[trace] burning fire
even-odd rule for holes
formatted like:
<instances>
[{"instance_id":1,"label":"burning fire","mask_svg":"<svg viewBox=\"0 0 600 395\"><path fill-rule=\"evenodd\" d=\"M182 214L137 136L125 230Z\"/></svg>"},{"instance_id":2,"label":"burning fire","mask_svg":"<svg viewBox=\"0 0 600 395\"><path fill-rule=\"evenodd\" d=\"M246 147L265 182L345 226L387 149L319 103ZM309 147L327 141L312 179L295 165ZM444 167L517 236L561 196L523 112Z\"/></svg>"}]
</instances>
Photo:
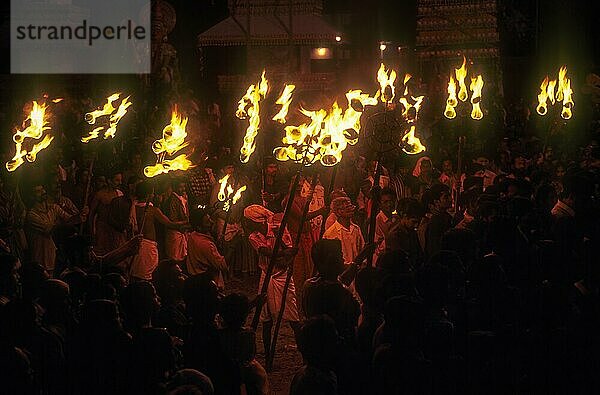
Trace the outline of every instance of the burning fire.
<instances>
[{"instance_id":1,"label":"burning fire","mask_svg":"<svg viewBox=\"0 0 600 395\"><path fill-rule=\"evenodd\" d=\"M16 129L13 139L16 151L14 157L6 163L6 167L9 172L14 171L25 162L24 158L29 162L35 162L38 153L50 145L55 137L43 133L52 129L48 125L48 119L47 106L45 103L40 105L37 101L33 101L32 109L22 125L23 130ZM30 152L23 148L23 144L27 138L38 140L43 139L33 145Z\"/></svg>"},{"instance_id":2,"label":"burning fire","mask_svg":"<svg viewBox=\"0 0 600 395\"><path fill-rule=\"evenodd\" d=\"M285 146L275 148L273 153L276 158L281 161L291 160L309 166L319 160L325 166L333 166L341 160L344 149L349 145L353 145L357 143L361 127L360 120L365 106L377 104L377 97L371 97L359 90L350 90L346 95L348 106L344 111L335 101L329 111L322 109L315 111L300 109L302 114L310 118L310 122L297 126L285 126L285 135L282 141Z\"/></svg>"},{"instance_id":3,"label":"burning fire","mask_svg":"<svg viewBox=\"0 0 600 395\"><path fill-rule=\"evenodd\" d=\"M243 141L243 145L240 150L240 159L242 163L247 163L250 157L256 148L255 139L258 133L260 125L260 109L259 105L260 101L266 97L268 90L268 82L265 77L265 71L263 71L260 83L250 85L247 90L245 95L240 99L236 115L240 119L249 119L249 125L246 131Z\"/></svg>"},{"instance_id":4,"label":"burning fire","mask_svg":"<svg viewBox=\"0 0 600 395\"><path fill-rule=\"evenodd\" d=\"M459 87L458 99L464 102L467 100L468 96L467 87L465 81L467 74L466 63L466 59L463 55L463 62L460 68L455 69L455 73L457 81L458 81Z\"/></svg>"},{"instance_id":5,"label":"burning fire","mask_svg":"<svg viewBox=\"0 0 600 395\"><path fill-rule=\"evenodd\" d=\"M539 115L545 115L547 112L547 101L549 96L548 93L548 81L549 79L547 75L542 82L540 86L540 92L538 95L538 105L536 109ZM556 81L554 80L554 84L556 84Z\"/></svg>"},{"instance_id":6,"label":"burning fire","mask_svg":"<svg viewBox=\"0 0 600 395\"><path fill-rule=\"evenodd\" d=\"M187 158L186 154L182 154L171 160L165 159L159 162L155 165L147 166L144 168L144 172L145 176L150 178L160 174L167 173L171 171L182 170L187 170L192 167L193 167L193 163Z\"/></svg>"},{"instance_id":7,"label":"burning fire","mask_svg":"<svg viewBox=\"0 0 600 395\"><path fill-rule=\"evenodd\" d=\"M245 185L239 188L234 193L234 189L228 182L231 175L227 174L223 178L219 180L220 187L218 195L218 200L224 203L223 209L226 213L234 205L236 204L241 197L242 193L248 188Z\"/></svg>"},{"instance_id":8,"label":"burning fire","mask_svg":"<svg viewBox=\"0 0 600 395\"><path fill-rule=\"evenodd\" d=\"M409 132L405 134L401 141L402 150L406 153L410 155L417 154L426 150L426 148L420 141L420 139L415 136L415 125L411 125Z\"/></svg>"},{"instance_id":9,"label":"burning fire","mask_svg":"<svg viewBox=\"0 0 600 395\"><path fill-rule=\"evenodd\" d=\"M291 85L286 84L282 93L278 100L277 99L276 104L282 106L280 110L271 120L276 121L282 124L285 124L287 115L289 111L289 107L291 103L292 99L292 94L295 88L295 85Z\"/></svg>"},{"instance_id":10,"label":"burning fire","mask_svg":"<svg viewBox=\"0 0 600 395\"><path fill-rule=\"evenodd\" d=\"M388 103L392 102L395 96L395 88L394 83L397 76L395 71L393 70L386 71L386 66L382 63L381 64L377 74L377 79L380 85L380 89L376 95L376 97L379 97L383 103Z\"/></svg>"},{"instance_id":11,"label":"burning fire","mask_svg":"<svg viewBox=\"0 0 600 395\"><path fill-rule=\"evenodd\" d=\"M557 102L562 102L561 118L568 120L572 117L572 107L575 105L572 97L573 93L571 86L571 80L567 76L567 66L562 66L559 71L558 76L558 80L549 80L548 76L545 77L540 86L540 92L538 95L538 104L536 108L537 113L542 116L547 114L547 105L548 99L553 106Z\"/></svg>"},{"instance_id":12,"label":"burning fire","mask_svg":"<svg viewBox=\"0 0 600 395\"><path fill-rule=\"evenodd\" d=\"M457 116L456 109L460 101L465 102L469 97L467 86L465 80L467 76L466 58L463 55L463 61L461 67L456 69L450 73L450 77L447 90L448 96L446 102L446 107L444 112L444 116L449 119L453 119ZM472 92L470 101L472 105L471 117L475 120L479 120L483 118L484 115L481 109L482 91L484 83L483 79L481 75L477 75L476 77L472 77L469 88ZM457 84L459 90L457 95Z\"/></svg>"},{"instance_id":13,"label":"burning fire","mask_svg":"<svg viewBox=\"0 0 600 395\"><path fill-rule=\"evenodd\" d=\"M92 125L96 124L97 119L102 117L109 116L108 121L108 126L104 133L103 139L114 138L119 121L127 114L128 108L133 104L129 100L131 96L128 96L122 100L117 108L114 107L113 103L117 101L120 97L121 93L114 93L107 98L107 100L102 109L89 112L85 114L85 120L88 124ZM91 140L99 137L100 131L104 130L106 126L100 126L95 128L86 136L81 139L82 143L87 143Z\"/></svg>"},{"instance_id":14,"label":"burning fire","mask_svg":"<svg viewBox=\"0 0 600 395\"><path fill-rule=\"evenodd\" d=\"M144 174L148 177L153 177L159 174L166 173L170 171L181 170L186 170L193 166L192 162L188 159L186 155L182 154L173 159L165 159L166 155L171 156L188 146L189 143L185 141L187 134L185 129L187 124L188 118L184 118L178 111L177 105L172 111L170 123L164 128L162 133L163 137L152 144L152 150L157 156L157 161L156 165L144 167Z\"/></svg>"},{"instance_id":15,"label":"burning fire","mask_svg":"<svg viewBox=\"0 0 600 395\"><path fill-rule=\"evenodd\" d=\"M470 88L472 92L471 98L471 102L473 107L472 109L471 116L474 120L479 120L483 118L483 113L481 110L480 105L482 93L484 82L481 75L479 75L475 78L472 78L471 81Z\"/></svg>"},{"instance_id":16,"label":"burning fire","mask_svg":"<svg viewBox=\"0 0 600 395\"><path fill-rule=\"evenodd\" d=\"M448 92L448 96L446 104L446 108L444 114L447 118L452 119L456 117L456 113L455 108L458 104L456 93L456 82L453 75L451 75L449 80L447 92Z\"/></svg>"}]
</instances>

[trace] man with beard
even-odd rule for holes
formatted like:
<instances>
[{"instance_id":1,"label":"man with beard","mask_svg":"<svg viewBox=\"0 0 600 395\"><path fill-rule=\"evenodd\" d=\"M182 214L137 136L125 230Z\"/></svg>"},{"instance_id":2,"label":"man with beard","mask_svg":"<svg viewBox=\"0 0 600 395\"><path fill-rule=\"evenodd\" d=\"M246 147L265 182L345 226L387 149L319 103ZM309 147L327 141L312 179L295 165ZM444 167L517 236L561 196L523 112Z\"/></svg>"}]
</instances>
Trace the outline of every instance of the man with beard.
<instances>
[{"instance_id":1,"label":"man with beard","mask_svg":"<svg viewBox=\"0 0 600 395\"><path fill-rule=\"evenodd\" d=\"M27 236L30 254L30 261L39 263L44 266L51 275L55 267L56 253L56 246L52 237L52 233L56 226L61 224L68 225L76 224L85 221L87 217L88 211L86 206L79 214L71 215L67 214L58 204L48 202L48 197L44 187L41 183L37 183L32 187L32 192L35 199L33 206L29 210L26 217L26 222Z\"/></svg>"}]
</instances>

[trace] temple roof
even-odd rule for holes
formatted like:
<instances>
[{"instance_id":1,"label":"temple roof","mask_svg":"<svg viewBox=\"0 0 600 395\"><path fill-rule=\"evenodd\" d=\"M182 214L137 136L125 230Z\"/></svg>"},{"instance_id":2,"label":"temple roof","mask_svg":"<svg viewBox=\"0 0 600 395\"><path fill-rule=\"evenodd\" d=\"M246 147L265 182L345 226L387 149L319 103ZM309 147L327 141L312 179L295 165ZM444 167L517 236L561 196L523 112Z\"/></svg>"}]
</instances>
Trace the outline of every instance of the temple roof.
<instances>
[{"instance_id":1,"label":"temple roof","mask_svg":"<svg viewBox=\"0 0 600 395\"><path fill-rule=\"evenodd\" d=\"M285 15L268 14L256 15L247 14L243 15L231 16L205 31L198 36L198 46L219 46L254 45L286 45L290 43L290 38L292 44L317 44L334 42L339 33L334 27L330 25L318 14L299 14Z\"/></svg>"}]
</instances>

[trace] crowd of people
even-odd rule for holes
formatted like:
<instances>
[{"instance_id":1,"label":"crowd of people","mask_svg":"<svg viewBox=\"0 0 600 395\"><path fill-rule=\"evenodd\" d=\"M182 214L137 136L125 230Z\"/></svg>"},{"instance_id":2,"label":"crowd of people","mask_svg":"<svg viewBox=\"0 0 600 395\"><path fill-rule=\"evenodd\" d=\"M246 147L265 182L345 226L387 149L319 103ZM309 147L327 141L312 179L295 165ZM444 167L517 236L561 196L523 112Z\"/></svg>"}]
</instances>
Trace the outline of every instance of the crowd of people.
<instances>
[{"instance_id":1,"label":"crowd of people","mask_svg":"<svg viewBox=\"0 0 600 395\"><path fill-rule=\"evenodd\" d=\"M336 394L564 392L596 392L600 360L600 268L597 261L600 184L600 145L593 137L575 155L548 144L533 150L516 139L492 152L472 151L465 155L458 170L456 161L437 153L378 164L358 149L348 148L335 173L324 168L294 177L293 167L266 157L257 173L245 171L227 149L209 157L198 149L193 155L194 168L152 181L143 176L140 153L133 153L122 169L108 166L90 172L90 157L78 163L61 161L19 182L3 173L0 182L0 392L14 394L109 394L116 393L177 394L269 394L269 379L257 350L267 359L275 352L273 327L279 318L292 328L303 362L289 383L290 394ZM227 175L230 188L247 187L239 202L222 201L220 179ZM246 295L229 287L229 279L251 280L260 277L257 293ZM251 317L259 309L263 344L258 344Z\"/></svg>"}]
</instances>

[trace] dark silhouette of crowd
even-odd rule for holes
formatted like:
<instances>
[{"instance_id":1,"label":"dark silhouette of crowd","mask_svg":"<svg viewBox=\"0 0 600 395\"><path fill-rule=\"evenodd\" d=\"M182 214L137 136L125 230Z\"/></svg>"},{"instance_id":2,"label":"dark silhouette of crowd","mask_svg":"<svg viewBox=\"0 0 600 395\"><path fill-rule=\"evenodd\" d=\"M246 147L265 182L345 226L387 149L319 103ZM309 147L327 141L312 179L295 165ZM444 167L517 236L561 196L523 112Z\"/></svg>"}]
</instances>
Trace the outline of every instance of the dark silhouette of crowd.
<instances>
[{"instance_id":1,"label":"dark silhouette of crowd","mask_svg":"<svg viewBox=\"0 0 600 395\"><path fill-rule=\"evenodd\" d=\"M600 266L599 262L600 145L591 137L578 149L561 150L560 144L527 147L523 139L502 140L495 151L472 148L463 156L461 168L434 142L427 157L386 159L381 170L356 148L346 150L331 191L326 169L314 194L298 191L295 213L312 204L305 224L294 216L273 276L285 281L287 268L299 266L309 279L296 280L294 292L268 287L267 295L245 294L230 287L230 280L256 282L269 257L289 192L292 167L266 157L256 173L241 168L227 151L194 153L195 169L151 183L143 179L138 152L132 154L123 169L100 165L92 176L88 171L89 158L69 162L61 158L38 178L17 181L2 174L0 192L0 394L269 394L270 384L262 357L270 351L262 349L250 324L256 306L266 297L269 316L260 322L269 335L283 294L302 361L287 385L291 394L598 393L600 358ZM247 192L228 214L217 198L220 178L229 173L231 186L247 185ZM369 217L376 216L374 237L369 237ZM299 182L310 190L311 173Z\"/></svg>"}]
</instances>

